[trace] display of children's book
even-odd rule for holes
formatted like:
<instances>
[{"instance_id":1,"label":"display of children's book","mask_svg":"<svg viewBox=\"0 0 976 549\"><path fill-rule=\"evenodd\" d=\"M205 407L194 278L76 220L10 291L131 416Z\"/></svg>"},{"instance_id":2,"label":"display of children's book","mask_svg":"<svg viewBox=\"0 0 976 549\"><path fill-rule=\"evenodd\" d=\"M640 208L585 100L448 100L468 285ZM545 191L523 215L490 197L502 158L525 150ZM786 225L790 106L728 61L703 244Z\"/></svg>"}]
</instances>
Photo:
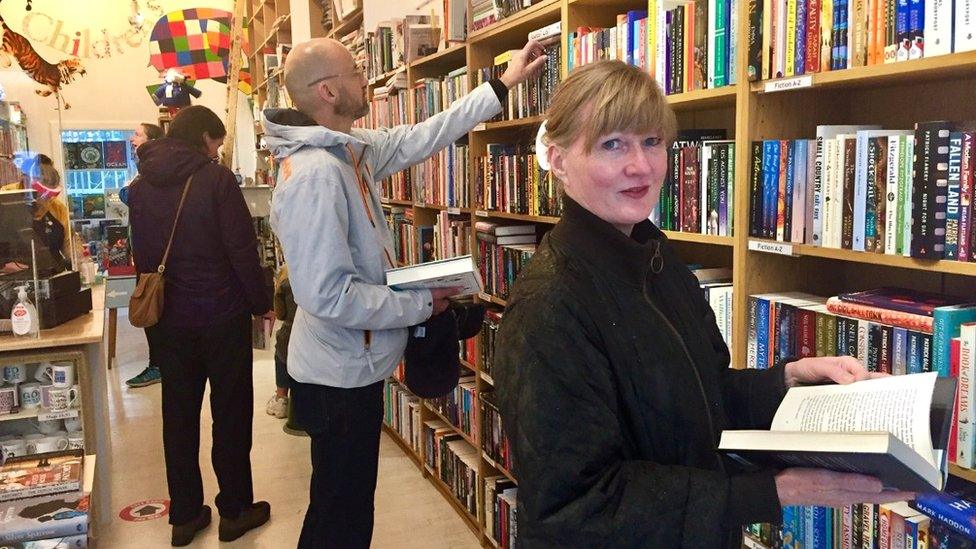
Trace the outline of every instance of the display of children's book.
<instances>
[{"instance_id":1,"label":"display of children's book","mask_svg":"<svg viewBox=\"0 0 976 549\"><path fill-rule=\"evenodd\" d=\"M134 275L135 271L129 238L129 231L127 226L114 225L107 227L108 257L108 264L107 269L109 275L114 276Z\"/></svg>"},{"instance_id":2,"label":"display of children's book","mask_svg":"<svg viewBox=\"0 0 976 549\"><path fill-rule=\"evenodd\" d=\"M64 143L63 146L65 158L65 164L68 169L83 169L83 164L80 155L81 143Z\"/></svg>"},{"instance_id":3,"label":"display of children's book","mask_svg":"<svg viewBox=\"0 0 976 549\"><path fill-rule=\"evenodd\" d=\"M88 219L105 218L105 198L104 194L86 194L83 199L83 208L82 217Z\"/></svg>"},{"instance_id":4,"label":"display of children's book","mask_svg":"<svg viewBox=\"0 0 976 549\"><path fill-rule=\"evenodd\" d=\"M104 163L106 168L126 168L128 165L126 152L127 144L125 141L109 141L103 143Z\"/></svg>"},{"instance_id":5,"label":"display of children's book","mask_svg":"<svg viewBox=\"0 0 976 549\"><path fill-rule=\"evenodd\" d=\"M89 143L79 143L78 153L80 161L80 165L78 169L101 169L105 167L101 142L91 142Z\"/></svg>"},{"instance_id":6,"label":"display of children's book","mask_svg":"<svg viewBox=\"0 0 976 549\"><path fill-rule=\"evenodd\" d=\"M79 450L27 455L10 458L0 467L0 502L75 491L82 488L83 466L83 451Z\"/></svg>"}]
</instances>

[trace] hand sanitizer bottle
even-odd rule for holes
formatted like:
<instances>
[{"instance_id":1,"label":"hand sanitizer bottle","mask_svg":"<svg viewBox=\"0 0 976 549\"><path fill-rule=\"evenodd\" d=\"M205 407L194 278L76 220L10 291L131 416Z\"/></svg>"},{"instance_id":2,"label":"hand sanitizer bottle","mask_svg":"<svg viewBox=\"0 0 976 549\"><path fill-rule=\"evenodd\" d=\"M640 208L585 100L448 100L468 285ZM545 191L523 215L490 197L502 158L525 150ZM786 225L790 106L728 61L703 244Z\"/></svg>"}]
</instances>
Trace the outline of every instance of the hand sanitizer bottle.
<instances>
[{"instance_id":1,"label":"hand sanitizer bottle","mask_svg":"<svg viewBox=\"0 0 976 549\"><path fill-rule=\"evenodd\" d=\"M37 311L34 305L29 301L26 286L20 286L18 289L18 300L11 310L11 317L12 329L15 336L24 337L33 337L37 335L39 331L39 325Z\"/></svg>"}]
</instances>

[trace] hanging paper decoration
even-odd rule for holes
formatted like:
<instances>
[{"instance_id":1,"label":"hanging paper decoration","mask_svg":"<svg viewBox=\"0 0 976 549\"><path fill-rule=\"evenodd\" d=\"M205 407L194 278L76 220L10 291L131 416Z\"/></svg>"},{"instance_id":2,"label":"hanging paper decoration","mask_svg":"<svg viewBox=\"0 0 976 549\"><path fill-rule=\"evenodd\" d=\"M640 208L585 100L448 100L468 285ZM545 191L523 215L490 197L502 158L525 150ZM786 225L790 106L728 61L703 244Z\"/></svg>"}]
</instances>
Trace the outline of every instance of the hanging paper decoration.
<instances>
[{"instance_id":1,"label":"hanging paper decoration","mask_svg":"<svg viewBox=\"0 0 976 549\"><path fill-rule=\"evenodd\" d=\"M212 79L226 84L229 70L232 30L231 26L232 14L223 10L208 8L195 8L167 13L156 22L150 37L150 62L161 74L171 68L178 69L191 80ZM251 78L247 68L243 66L240 72L239 89L246 94L251 94ZM242 55L246 60L247 44L242 43Z\"/></svg>"}]
</instances>

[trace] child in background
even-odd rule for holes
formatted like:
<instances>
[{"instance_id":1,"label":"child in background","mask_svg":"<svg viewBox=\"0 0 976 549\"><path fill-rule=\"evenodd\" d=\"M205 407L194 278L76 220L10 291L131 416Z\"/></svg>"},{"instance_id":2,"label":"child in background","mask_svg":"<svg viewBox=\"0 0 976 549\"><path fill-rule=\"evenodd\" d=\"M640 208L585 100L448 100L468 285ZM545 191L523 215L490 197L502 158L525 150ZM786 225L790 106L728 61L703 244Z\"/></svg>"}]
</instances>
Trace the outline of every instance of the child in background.
<instances>
[{"instance_id":1,"label":"child in background","mask_svg":"<svg viewBox=\"0 0 976 549\"><path fill-rule=\"evenodd\" d=\"M266 410L268 414L280 419L288 418L289 402L289 389L291 385L291 379L287 371L287 357L291 328L296 314L297 308L289 283L287 265L283 265L279 271L275 286L274 301L274 309L277 320L281 321L281 325L277 333L275 345L275 358L276 392L267 403Z\"/></svg>"}]
</instances>

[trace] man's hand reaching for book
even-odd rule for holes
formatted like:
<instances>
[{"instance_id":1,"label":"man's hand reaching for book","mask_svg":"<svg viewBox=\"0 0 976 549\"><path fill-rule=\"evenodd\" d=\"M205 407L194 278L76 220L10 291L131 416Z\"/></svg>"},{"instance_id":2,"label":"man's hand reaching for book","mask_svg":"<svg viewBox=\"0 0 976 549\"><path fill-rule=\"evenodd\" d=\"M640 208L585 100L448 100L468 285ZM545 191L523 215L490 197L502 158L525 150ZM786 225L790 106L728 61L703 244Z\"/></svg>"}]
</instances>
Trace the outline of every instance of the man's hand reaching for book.
<instances>
[{"instance_id":1,"label":"man's hand reaching for book","mask_svg":"<svg viewBox=\"0 0 976 549\"><path fill-rule=\"evenodd\" d=\"M535 75L541 70L546 61L545 49L540 42L531 39L519 52L514 55L509 63L508 67L500 78L505 85L509 89Z\"/></svg>"},{"instance_id":2,"label":"man's hand reaching for book","mask_svg":"<svg viewBox=\"0 0 976 549\"><path fill-rule=\"evenodd\" d=\"M813 384L831 382L839 384L847 384L863 380L886 376L888 374L877 372L869 372L860 361L850 356L841 356L839 357L808 357L787 364L785 368L785 382L787 387L793 387L803 384Z\"/></svg>"},{"instance_id":3,"label":"man's hand reaching for book","mask_svg":"<svg viewBox=\"0 0 976 549\"><path fill-rule=\"evenodd\" d=\"M790 468L782 471L774 477L781 506L806 505L840 507L859 503L881 504L915 499L915 493L883 489L881 481L874 477L860 474L844 473L812 468Z\"/></svg>"}]
</instances>

